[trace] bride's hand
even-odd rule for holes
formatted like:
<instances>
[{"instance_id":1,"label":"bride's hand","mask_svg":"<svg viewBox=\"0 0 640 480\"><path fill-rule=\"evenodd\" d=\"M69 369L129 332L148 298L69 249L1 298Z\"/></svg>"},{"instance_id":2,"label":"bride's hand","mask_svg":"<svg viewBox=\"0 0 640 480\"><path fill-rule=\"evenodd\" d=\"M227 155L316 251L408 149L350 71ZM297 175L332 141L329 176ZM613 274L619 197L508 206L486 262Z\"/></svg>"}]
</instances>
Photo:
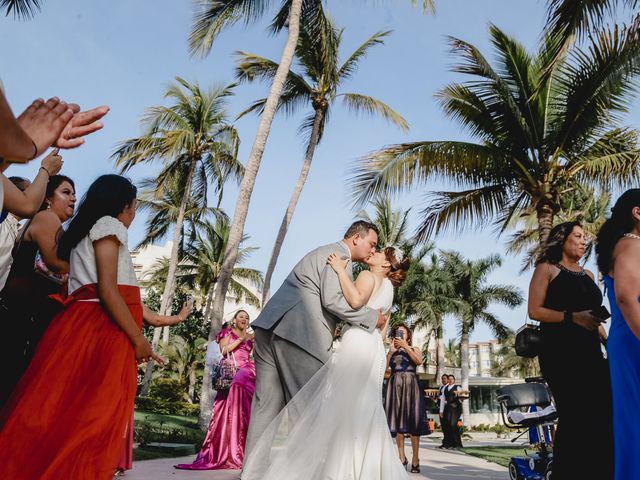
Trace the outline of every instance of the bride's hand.
<instances>
[{"instance_id":1,"label":"bride's hand","mask_svg":"<svg viewBox=\"0 0 640 480\"><path fill-rule=\"evenodd\" d=\"M337 254L333 253L329 255L327 262L337 274L342 270L345 270L348 262L348 260L340 258Z\"/></svg>"}]
</instances>

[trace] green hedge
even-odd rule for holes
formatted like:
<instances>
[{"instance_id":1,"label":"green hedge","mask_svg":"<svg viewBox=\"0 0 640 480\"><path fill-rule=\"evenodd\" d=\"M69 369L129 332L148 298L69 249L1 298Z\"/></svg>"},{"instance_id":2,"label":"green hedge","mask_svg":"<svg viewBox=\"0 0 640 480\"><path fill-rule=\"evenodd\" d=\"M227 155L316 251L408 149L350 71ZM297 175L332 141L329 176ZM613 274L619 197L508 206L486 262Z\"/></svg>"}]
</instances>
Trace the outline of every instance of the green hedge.
<instances>
[{"instance_id":1,"label":"green hedge","mask_svg":"<svg viewBox=\"0 0 640 480\"><path fill-rule=\"evenodd\" d=\"M185 402L175 401L167 401L155 398L138 396L135 400L135 408L146 412L168 415L193 416L197 416L199 413L199 405Z\"/></svg>"}]
</instances>

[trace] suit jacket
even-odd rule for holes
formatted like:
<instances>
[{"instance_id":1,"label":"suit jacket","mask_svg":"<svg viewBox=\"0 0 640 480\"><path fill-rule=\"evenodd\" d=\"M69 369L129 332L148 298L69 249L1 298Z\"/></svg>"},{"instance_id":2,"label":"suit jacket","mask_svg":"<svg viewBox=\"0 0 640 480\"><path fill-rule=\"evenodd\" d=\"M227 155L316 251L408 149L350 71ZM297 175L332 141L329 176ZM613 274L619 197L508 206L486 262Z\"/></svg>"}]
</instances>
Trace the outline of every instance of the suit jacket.
<instances>
[{"instance_id":1,"label":"suit jacket","mask_svg":"<svg viewBox=\"0 0 640 480\"><path fill-rule=\"evenodd\" d=\"M453 393L463 388L459 385L455 385L450 389L446 388L444 392L446 403L445 408L449 407L455 410L462 408L462 404L460 399Z\"/></svg>"},{"instance_id":2,"label":"suit jacket","mask_svg":"<svg viewBox=\"0 0 640 480\"><path fill-rule=\"evenodd\" d=\"M317 248L309 253L295 266L282 285L267 303L252 325L267 330L273 330L276 335L293 343L325 363L330 357L334 331L338 321L343 321L372 332L377 324L378 312L365 306L357 310L352 309L345 299L339 284L337 275L326 261L330 253L337 253L344 259L350 259L349 249L342 241ZM347 272L352 277L352 262L347 264Z\"/></svg>"}]
</instances>

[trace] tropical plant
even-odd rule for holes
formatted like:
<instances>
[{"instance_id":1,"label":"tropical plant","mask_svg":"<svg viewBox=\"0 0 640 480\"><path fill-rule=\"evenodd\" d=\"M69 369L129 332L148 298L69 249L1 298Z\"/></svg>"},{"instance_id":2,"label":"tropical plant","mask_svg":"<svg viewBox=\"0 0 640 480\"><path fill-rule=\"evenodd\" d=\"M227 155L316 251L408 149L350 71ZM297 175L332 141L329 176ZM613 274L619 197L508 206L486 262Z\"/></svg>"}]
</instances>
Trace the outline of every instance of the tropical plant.
<instances>
[{"instance_id":1,"label":"tropical plant","mask_svg":"<svg viewBox=\"0 0 640 480\"><path fill-rule=\"evenodd\" d=\"M460 342L454 338L450 338L446 344L445 349L445 358L446 366L456 368L460 368L461 364L460 355Z\"/></svg>"},{"instance_id":2,"label":"tropical plant","mask_svg":"<svg viewBox=\"0 0 640 480\"><path fill-rule=\"evenodd\" d=\"M606 189L600 192L596 192L592 188L578 185L576 189L562 196L560 200L560 209L556 218L556 223L576 221L580 222L589 240L582 260L586 262L594 251L593 241L607 217L611 199L611 195ZM507 241L507 252L514 254L524 254L521 273L533 266L538 255L540 247L537 242L537 229L534 219L530 216L522 216L522 227L511 235Z\"/></svg>"},{"instance_id":3,"label":"tropical plant","mask_svg":"<svg viewBox=\"0 0 640 480\"><path fill-rule=\"evenodd\" d=\"M501 377L515 377L520 378L535 377L540 375L539 365L537 359L533 358L526 358L517 355L514 348L515 342L515 331L510 331L508 335L504 338L495 354L491 369L492 376Z\"/></svg>"},{"instance_id":4,"label":"tropical plant","mask_svg":"<svg viewBox=\"0 0 640 480\"><path fill-rule=\"evenodd\" d=\"M640 178L640 151L637 144L637 131L620 125L620 114L626 111L637 85L634 76L640 68L640 50L628 31L616 31L599 35L587 49L573 49L565 59L554 61L556 40L548 37L537 53L532 57L522 45L495 26L490 26L490 36L497 57L494 68L475 46L455 38L450 39L453 53L462 59L453 71L472 76L471 82L450 84L437 95L447 115L459 121L479 141L424 141L388 146L365 157L357 169L353 181L356 202L361 203L382 194L390 194L436 178L444 178L463 190L434 192L430 195L431 201L423 211L418 234L421 239L450 226L460 230L486 226L494 220L501 234L517 215L524 213L536 215L539 243L544 242L560 209L560 197L583 184L594 188L621 186Z\"/></svg>"},{"instance_id":5,"label":"tropical plant","mask_svg":"<svg viewBox=\"0 0 640 480\"><path fill-rule=\"evenodd\" d=\"M381 116L404 130L408 128L406 121L388 105L377 99L358 93L342 92L341 87L344 82L352 78L356 72L359 63L373 46L382 45L389 31L378 32L370 37L349 55L342 64L338 58L343 39L343 29L337 30L331 22L327 21L322 29L310 31L303 28L299 37L295 58L301 67L299 72L289 71L279 105L279 110L292 115L300 106L308 104L312 110L311 114L305 118L300 128L308 137L305 158L291 197L280 225L265 276L265 286L263 290L263 304L269 298L271 280L291 221L310 170L316 148L322 139L327 121L334 105L340 99L343 105L357 113L373 114ZM240 81L270 80L276 73L278 66L276 62L251 53L239 52L240 59L236 71L236 78ZM264 98L254 102L241 116L253 111L262 113L266 102Z\"/></svg>"},{"instance_id":6,"label":"tropical plant","mask_svg":"<svg viewBox=\"0 0 640 480\"><path fill-rule=\"evenodd\" d=\"M167 279L163 293L160 313L165 314L171 304L174 287L174 279L179 259L179 250L186 210L194 198L203 199L195 203L201 206L205 204L211 181L215 191L220 192L228 178L239 178L243 173L243 167L237 160L239 138L234 127L228 123L226 106L228 97L232 95L233 86L219 87L203 91L197 83L191 84L177 76L176 82L170 85L164 96L174 102L169 106L156 106L149 109L141 120L145 130L141 137L125 140L118 145L113 155L117 166L124 172L139 164L161 162L163 167L157 178L157 186L154 192L156 201L168 195L173 199L176 189L181 188L182 195L177 213ZM154 363L149 361L142 389L142 395L147 393ZM160 330L155 331L152 347L156 347L160 339Z\"/></svg>"},{"instance_id":7,"label":"tropical plant","mask_svg":"<svg viewBox=\"0 0 640 480\"><path fill-rule=\"evenodd\" d=\"M178 380L184 388L186 399L189 403L194 403L198 374L204 366L204 360L207 342L205 338L198 338L193 341L189 341L178 335L174 335L171 344L164 344L159 352L167 359L170 366L168 377Z\"/></svg>"},{"instance_id":8,"label":"tropical plant","mask_svg":"<svg viewBox=\"0 0 640 480\"><path fill-rule=\"evenodd\" d=\"M469 390L469 344L470 336L478 324L482 322L489 327L498 339L504 339L510 331L494 314L489 311L489 307L494 304L501 304L513 309L523 302L523 297L519 289L512 286L495 284L488 284L488 276L503 263L499 255L493 255L477 260L464 259L459 252L446 251L442 253L442 267L455 281L455 295L458 299L455 314L457 320L460 339L460 351L461 381L463 390ZM463 402L463 410L466 419L469 413L468 402Z\"/></svg>"}]
</instances>

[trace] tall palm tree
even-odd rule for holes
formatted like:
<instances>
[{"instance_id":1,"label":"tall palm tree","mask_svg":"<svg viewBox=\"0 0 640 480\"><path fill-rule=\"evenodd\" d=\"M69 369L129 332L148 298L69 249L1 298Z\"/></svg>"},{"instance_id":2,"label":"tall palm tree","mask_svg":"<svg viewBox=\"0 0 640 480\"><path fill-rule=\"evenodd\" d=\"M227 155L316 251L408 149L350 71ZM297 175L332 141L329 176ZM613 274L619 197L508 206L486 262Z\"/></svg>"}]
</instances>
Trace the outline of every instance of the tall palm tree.
<instances>
[{"instance_id":1,"label":"tall palm tree","mask_svg":"<svg viewBox=\"0 0 640 480\"><path fill-rule=\"evenodd\" d=\"M523 302L523 297L519 289L509 285L487 284L488 277L494 269L502 265L502 260L497 254L477 260L464 259L458 252L442 252L443 257L442 264L443 268L452 277L456 279L455 294L458 299L458 308L456 312L460 337L461 381L463 390L469 390L469 342L471 334L479 323L485 323L500 340L508 336L509 330L488 308L493 304L501 304L513 309ZM469 412L468 402L463 402L463 412L466 419Z\"/></svg>"},{"instance_id":2,"label":"tall palm tree","mask_svg":"<svg viewBox=\"0 0 640 480\"><path fill-rule=\"evenodd\" d=\"M487 225L492 218L502 233L514 216L524 211L537 217L538 241L545 242L560 206L560 196L582 184L595 187L621 185L640 178L640 150L637 144L637 131L620 126L620 114L626 111L637 83L633 76L640 70L640 50L627 32L619 31L598 36L587 50L573 48L566 60L554 61L556 40L549 38L533 57L515 40L491 25L490 34L496 56L495 67L490 64L475 46L458 39L450 38L453 52L463 60L453 70L474 77L469 82L451 84L438 93L438 97L446 114L458 120L478 141L424 141L389 146L367 156L357 169L353 180L356 201L365 202L381 194L389 194L435 178L444 178L463 190L431 193L432 201L425 207L418 233L421 238L453 225L459 230Z\"/></svg>"},{"instance_id":3,"label":"tall palm tree","mask_svg":"<svg viewBox=\"0 0 640 480\"><path fill-rule=\"evenodd\" d=\"M388 105L381 101L366 95L341 91L342 84L356 73L359 63L373 46L382 44L389 31L378 32L370 37L341 63L339 59L343 30L337 30L329 20L323 29L311 31L303 29L299 37L295 58L300 65L300 72L289 71L278 108L291 115L299 106L307 104L311 106L312 112L304 121L300 129L308 135L307 147L303 164L279 229L265 276L265 286L263 292L263 304L269 298L271 280L290 224L309 173L316 148L323 136L326 124L333 106L339 99L348 108L357 113L377 114L397 125L405 131L408 127L406 121ZM240 81L252 81L272 78L279 66L276 62L251 53L239 52L240 59L236 71L236 78ZM262 112L267 99L263 98L253 103L241 116L252 111Z\"/></svg>"},{"instance_id":4,"label":"tall palm tree","mask_svg":"<svg viewBox=\"0 0 640 480\"><path fill-rule=\"evenodd\" d=\"M252 193L271 125L279 103L297 45L301 22L311 31L321 28L326 18L322 6L322 0L282 0L282 7L271 25L275 31L288 27L288 35L278 67L273 76L271 87L262 113L254 142L246 164L246 172L242 180L231 227L228 245L226 250L212 309L215 318L221 318L223 314L225 297L243 233ZM210 52L214 40L223 28L240 20L247 22L254 21L261 17L273 2L269 0L198 0L199 7L197 11L190 38L191 53L204 56ZM433 0L422 0L422 4L425 11L433 9ZM414 4L419 2L412 0Z\"/></svg>"},{"instance_id":5,"label":"tall palm tree","mask_svg":"<svg viewBox=\"0 0 640 480\"><path fill-rule=\"evenodd\" d=\"M576 221L580 222L585 232L590 239L594 239L608 215L611 201L611 194L605 189L599 192L588 186L577 186L576 189L562 196L560 200L560 210L556 218L556 223ZM533 266L538 255L540 246L536 243L537 231L534 219L524 215L521 228L513 233L507 240L507 252L514 254L525 254L522 266L522 272ZM593 241L589 241L582 261L588 261L594 250Z\"/></svg>"},{"instance_id":6,"label":"tall palm tree","mask_svg":"<svg viewBox=\"0 0 640 480\"><path fill-rule=\"evenodd\" d=\"M205 308L205 322L210 321L209 342L220 329L223 317L214 315L212 307L214 294L219 288L219 277L230 232L230 222L224 218L219 218L215 224L209 224L200 232L196 241L187 248L185 256L186 276L205 296L204 302ZM232 277L227 292L227 297L232 296L238 303L243 301L255 306L260 306L260 299L252 292L261 290L263 283L262 273L257 270L241 266L255 248L245 247L241 244L238 254L238 260L234 265ZM204 429L208 423L213 401L211 380L206 366L200 393L200 424ZM243 235L243 243L248 240L248 235Z\"/></svg>"},{"instance_id":7,"label":"tall palm tree","mask_svg":"<svg viewBox=\"0 0 640 480\"><path fill-rule=\"evenodd\" d=\"M433 334L436 339L436 378L441 378L446 367L445 355L444 328L443 324L445 316L456 311L459 307L459 302L455 295L456 279L450 275L448 271L442 267L442 260L433 250L433 244L428 244L420 250L429 258L428 263L420 260L420 255L415 255L409 268L405 282L397 291L396 298L400 314L406 317L411 317L414 328L424 328L431 333L428 338Z\"/></svg>"},{"instance_id":8,"label":"tall palm tree","mask_svg":"<svg viewBox=\"0 0 640 480\"><path fill-rule=\"evenodd\" d=\"M460 368L461 364L460 355L460 343L454 338L450 338L446 345L445 350L445 359L446 365L455 368Z\"/></svg>"},{"instance_id":9,"label":"tall palm tree","mask_svg":"<svg viewBox=\"0 0 640 480\"><path fill-rule=\"evenodd\" d=\"M402 248L408 256L416 245L415 239L410 237L409 228L409 216L412 209L402 210L394 210L392 204L390 197L387 196L376 199L373 203L374 211L374 215L370 216L366 210L359 211L357 217L375 224L378 229L378 244L381 246L393 245ZM420 258L424 258L434 247L429 243L429 249L420 255Z\"/></svg>"},{"instance_id":10,"label":"tall palm tree","mask_svg":"<svg viewBox=\"0 0 640 480\"><path fill-rule=\"evenodd\" d=\"M244 169L237 159L239 138L235 129L227 120L227 100L232 94L232 86L218 87L208 90L201 89L197 83L192 84L176 76L176 82L168 87L164 96L174 102L169 106L157 106L149 108L141 121L145 129L143 136L120 142L113 155L116 164L124 172L139 164L161 162L163 167L157 178L156 199L160 199L169 192L181 187L182 195L176 221L168 275L162 298L161 314L165 314L170 306L174 287L173 282L179 258L180 238L187 208L194 197L206 199L209 188L209 182L213 182L214 190L219 192L230 177L240 178ZM142 392L147 392L153 368L153 362L149 362L143 383ZM156 347L160 339L160 329L155 330L152 345Z\"/></svg>"}]
</instances>

